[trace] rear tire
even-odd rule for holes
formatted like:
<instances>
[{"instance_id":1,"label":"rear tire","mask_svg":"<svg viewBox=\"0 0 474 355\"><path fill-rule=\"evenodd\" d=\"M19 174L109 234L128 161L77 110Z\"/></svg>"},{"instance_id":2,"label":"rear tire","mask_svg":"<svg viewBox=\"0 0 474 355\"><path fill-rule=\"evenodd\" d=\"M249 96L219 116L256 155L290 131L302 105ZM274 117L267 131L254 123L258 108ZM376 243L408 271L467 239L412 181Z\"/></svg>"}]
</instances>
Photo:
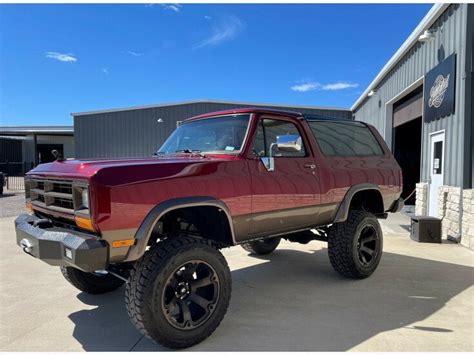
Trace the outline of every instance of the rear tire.
<instances>
[{"instance_id":1,"label":"rear tire","mask_svg":"<svg viewBox=\"0 0 474 355\"><path fill-rule=\"evenodd\" d=\"M369 277L376 269L381 259L383 246L383 237L381 228L377 219L372 213L361 210L351 210L346 221L342 223L336 223L329 229L328 236L328 250L330 262L335 270L340 274L348 278L361 279Z\"/></svg>"},{"instance_id":2,"label":"rear tire","mask_svg":"<svg viewBox=\"0 0 474 355\"><path fill-rule=\"evenodd\" d=\"M180 349L189 347L199 343L213 333L222 320L227 310L231 295L231 277L229 268L224 257L209 241L199 238L182 236L165 240L154 245L135 266L131 273L129 281L126 286L126 305L131 321L140 332L149 338L170 349Z\"/></svg>"},{"instance_id":3,"label":"rear tire","mask_svg":"<svg viewBox=\"0 0 474 355\"><path fill-rule=\"evenodd\" d=\"M97 273L87 273L73 267L68 267L62 266L60 268L63 275L68 282L78 289L84 292L91 294L100 294L110 292L120 287L124 284L124 281L108 273L101 274Z\"/></svg>"},{"instance_id":4,"label":"rear tire","mask_svg":"<svg viewBox=\"0 0 474 355\"><path fill-rule=\"evenodd\" d=\"M259 255L264 255L268 254L272 252L276 249L282 239L278 237L272 237L274 238L269 238L261 240L253 241L242 244L242 248L252 254Z\"/></svg>"}]
</instances>

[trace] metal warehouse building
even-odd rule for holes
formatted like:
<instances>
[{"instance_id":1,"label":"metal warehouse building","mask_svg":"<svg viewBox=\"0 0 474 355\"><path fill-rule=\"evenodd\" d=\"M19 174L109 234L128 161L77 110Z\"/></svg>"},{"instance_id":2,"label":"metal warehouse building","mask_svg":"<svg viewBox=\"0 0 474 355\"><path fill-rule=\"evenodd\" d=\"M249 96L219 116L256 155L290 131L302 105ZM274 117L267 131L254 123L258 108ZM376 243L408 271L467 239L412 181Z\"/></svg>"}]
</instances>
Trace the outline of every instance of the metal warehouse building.
<instances>
[{"instance_id":1,"label":"metal warehouse building","mask_svg":"<svg viewBox=\"0 0 474 355\"><path fill-rule=\"evenodd\" d=\"M53 149L58 151L64 158L71 158L75 156L74 147L73 126L29 126L3 127L0 128L0 170L8 175L21 175L35 166L42 163L53 161L56 158L50 153Z\"/></svg>"},{"instance_id":2,"label":"metal warehouse building","mask_svg":"<svg viewBox=\"0 0 474 355\"><path fill-rule=\"evenodd\" d=\"M76 158L115 157L139 157L150 156L156 151L182 120L200 114L229 109L249 107L264 107L299 112L307 114L338 118L351 119L352 115L351 111L346 109L298 106L283 106L268 104L261 104L208 100L200 100L186 102L106 110L89 112L73 113L74 123L75 151Z\"/></svg>"},{"instance_id":3,"label":"metal warehouse building","mask_svg":"<svg viewBox=\"0 0 474 355\"><path fill-rule=\"evenodd\" d=\"M389 61L351 108L356 119L370 123L377 127L393 151L403 170L405 187L402 197L407 197L416 187L416 214L442 218L443 234L461 241L464 245L474 249L473 141L474 132L473 117L474 88L472 79L474 64L474 4L435 4L415 30Z\"/></svg>"}]
</instances>

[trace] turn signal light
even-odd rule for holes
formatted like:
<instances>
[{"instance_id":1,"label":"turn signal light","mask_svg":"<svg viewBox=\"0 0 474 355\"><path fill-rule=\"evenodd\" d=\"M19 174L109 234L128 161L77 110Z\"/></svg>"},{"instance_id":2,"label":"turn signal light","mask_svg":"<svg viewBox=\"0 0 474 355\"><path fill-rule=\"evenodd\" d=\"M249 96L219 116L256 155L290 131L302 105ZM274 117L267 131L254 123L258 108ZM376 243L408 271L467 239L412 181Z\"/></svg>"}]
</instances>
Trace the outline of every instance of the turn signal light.
<instances>
[{"instance_id":1,"label":"turn signal light","mask_svg":"<svg viewBox=\"0 0 474 355\"><path fill-rule=\"evenodd\" d=\"M25 207L28 213L32 214L34 212L32 203L31 202L27 202L25 205Z\"/></svg>"},{"instance_id":2,"label":"turn signal light","mask_svg":"<svg viewBox=\"0 0 474 355\"><path fill-rule=\"evenodd\" d=\"M94 228L90 219L82 217L77 216L73 217L75 218L76 225L81 228L86 229L92 231L94 231Z\"/></svg>"},{"instance_id":3,"label":"turn signal light","mask_svg":"<svg viewBox=\"0 0 474 355\"><path fill-rule=\"evenodd\" d=\"M112 243L112 247L115 248L126 247L134 245L135 240L133 239L126 239L124 240L117 240Z\"/></svg>"}]
</instances>

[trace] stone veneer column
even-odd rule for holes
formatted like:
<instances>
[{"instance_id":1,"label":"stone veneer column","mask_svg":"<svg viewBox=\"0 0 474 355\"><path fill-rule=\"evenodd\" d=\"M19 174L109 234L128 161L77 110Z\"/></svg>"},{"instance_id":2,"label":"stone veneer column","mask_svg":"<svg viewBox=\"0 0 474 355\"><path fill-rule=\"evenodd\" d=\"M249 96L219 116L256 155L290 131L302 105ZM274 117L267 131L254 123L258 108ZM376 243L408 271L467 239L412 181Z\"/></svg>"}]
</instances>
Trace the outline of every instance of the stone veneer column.
<instances>
[{"instance_id":1,"label":"stone veneer column","mask_svg":"<svg viewBox=\"0 0 474 355\"><path fill-rule=\"evenodd\" d=\"M428 191L428 184L426 183L421 183L421 182L416 184L416 195L415 214L418 216L422 216L427 215L427 211Z\"/></svg>"},{"instance_id":2,"label":"stone veneer column","mask_svg":"<svg viewBox=\"0 0 474 355\"><path fill-rule=\"evenodd\" d=\"M459 222L460 212L462 207L461 206L460 196L461 190L459 187L441 186L438 192L438 217L442 219L442 237L446 238L449 236L453 237L457 237L460 233Z\"/></svg>"},{"instance_id":3,"label":"stone veneer column","mask_svg":"<svg viewBox=\"0 0 474 355\"><path fill-rule=\"evenodd\" d=\"M474 250L474 189L463 190L463 205L462 228L462 233L461 244L473 250Z\"/></svg>"}]
</instances>

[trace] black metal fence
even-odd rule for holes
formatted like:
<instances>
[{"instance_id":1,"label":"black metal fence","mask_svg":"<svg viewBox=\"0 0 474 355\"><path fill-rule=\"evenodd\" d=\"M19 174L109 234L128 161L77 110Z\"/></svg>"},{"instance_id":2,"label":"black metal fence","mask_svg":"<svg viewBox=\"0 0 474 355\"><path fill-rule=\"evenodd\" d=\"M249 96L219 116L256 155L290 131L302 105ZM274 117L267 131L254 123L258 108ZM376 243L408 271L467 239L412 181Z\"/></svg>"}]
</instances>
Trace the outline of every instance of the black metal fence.
<instances>
[{"instance_id":1,"label":"black metal fence","mask_svg":"<svg viewBox=\"0 0 474 355\"><path fill-rule=\"evenodd\" d=\"M34 164L29 162L0 162L0 172L4 173L5 181L5 185L6 189L11 190L24 190L24 175L30 170L34 167Z\"/></svg>"},{"instance_id":2,"label":"black metal fence","mask_svg":"<svg viewBox=\"0 0 474 355\"><path fill-rule=\"evenodd\" d=\"M5 162L0 162L0 172L4 172L4 175L11 176L24 176L29 170L33 169L34 165L34 163L30 162L11 162L7 161Z\"/></svg>"}]
</instances>

